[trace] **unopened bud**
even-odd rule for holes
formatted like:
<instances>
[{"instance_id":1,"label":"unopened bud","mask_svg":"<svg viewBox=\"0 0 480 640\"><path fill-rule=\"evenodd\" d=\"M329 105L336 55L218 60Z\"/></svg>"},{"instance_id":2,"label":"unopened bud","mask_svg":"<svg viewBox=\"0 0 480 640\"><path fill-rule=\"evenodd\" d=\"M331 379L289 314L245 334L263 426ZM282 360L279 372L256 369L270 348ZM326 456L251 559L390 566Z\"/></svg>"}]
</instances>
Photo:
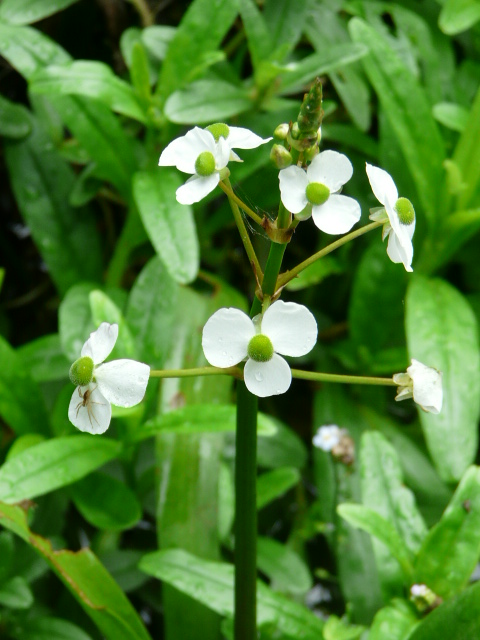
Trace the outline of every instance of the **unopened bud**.
<instances>
[{"instance_id":1,"label":"unopened bud","mask_svg":"<svg viewBox=\"0 0 480 640\"><path fill-rule=\"evenodd\" d=\"M282 140L286 140L287 136L289 132L289 124L287 123L283 123L279 125L278 125L274 131L274 137L277 139Z\"/></svg>"},{"instance_id":2,"label":"unopened bud","mask_svg":"<svg viewBox=\"0 0 480 640\"><path fill-rule=\"evenodd\" d=\"M271 149L270 155L270 159L276 167L281 170L291 165L292 163L292 157L289 151L282 145L278 144L274 144Z\"/></svg>"}]
</instances>

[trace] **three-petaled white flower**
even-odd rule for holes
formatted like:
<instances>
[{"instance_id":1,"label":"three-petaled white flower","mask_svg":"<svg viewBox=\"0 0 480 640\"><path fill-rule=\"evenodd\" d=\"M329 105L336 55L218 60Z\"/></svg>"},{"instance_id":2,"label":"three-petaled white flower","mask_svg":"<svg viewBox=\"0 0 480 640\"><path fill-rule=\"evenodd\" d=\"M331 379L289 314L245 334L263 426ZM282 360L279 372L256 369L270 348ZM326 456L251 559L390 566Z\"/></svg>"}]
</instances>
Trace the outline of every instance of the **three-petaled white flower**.
<instances>
[{"instance_id":1,"label":"three-petaled white flower","mask_svg":"<svg viewBox=\"0 0 480 640\"><path fill-rule=\"evenodd\" d=\"M322 426L318 429L312 440L314 446L328 452L338 445L343 435L347 433L345 429L340 429L336 424Z\"/></svg>"},{"instance_id":2,"label":"three-petaled white flower","mask_svg":"<svg viewBox=\"0 0 480 640\"><path fill-rule=\"evenodd\" d=\"M342 187L351 177L353 173L353 167L346 155L330 150L319 153L313 160L306 171L293 164L279 172L281 199L286 208L294 214L301 214L302 219L308 217L311 209L313 220L316 226L326 233L336 235L346 233L361 218L361 209L359 204L355 199L338 194Z\"/></svg>"},{"instance_id":3,"label":"three-petaled white flower","mask_svg":"<svg viewBox=\"0 0 480 640\"><path fill-rule=\"evenodd\" d=\"M442 373L436 369L425 365L414 359L411 359L411 364L407 369L407 373L394 374L393 379L398 386L397 393L395 400L399 401L413 397L413 399L424 411L437 414L441 411L443 399L442 382Z\"/></svg>"},{"instance_id":4,"label":"three-petaled white flower","mask_svg":"<svg viewBox=\"0 0 480 640\"><path fill-rule=\"evenodd\" d=\"M311 351L317 340L317 325L314 317L307 307L291 302L276 301L262 315L256 316L253 320L241 310L234 308L222 308L211 316L203 329L202 344L206 359L211 365L222 368L227 368L237 364L246 359L244 371L244 380L248 391L260 397L265 397L285 393L290 386L292 377L289 365L279 354L290 356L302 356Z\"/></svg>"},{"instance_id":5,"label":"three-petaled white flower","mask_svg":"<svg viewBox=\"0 0 480 640\"><path fill-rule=\"evenodd\" d=\"M375 220L385 220L382 236L382 241L388 236L387 254L393 263L403 263L405 268L409 272L413 271L411 264L413 257L413 250L412 239L415 228L415 213L412 203L404 197L399 198L397 188L390 174L384 170L367 163L366 170L369 181L374 194L383 207L373 210L370 219Z\"/></svg>"},{"instance_id":6,"label":"three-petaled white flower","mask_svg":"<svg viewBox=\"0 0 480 640\"><path fill-rule=\"evenodd\" d=\"M122 407L130 407L140 402L144 397L150 374L150 367L143 363L127 359L116 360L102 364L111 352L118 337L118 325L104 322L90 336L83 346L80 358L70 367L70 379L77 387L72 396L68 411L69 420L79 429L93 434L101 434L107 430L111 419L111 404Z\"/></svg>"},{"instance_id":7,"label":"three-petaled white flower","mask_svg":"<svg viewBox=\"0 0 480 640\"><path fill-rule=\"evenodd\" d=\"M176 166L180 171L193 175L176 192L177 201L183 204L191 204L198 202L215 189L220 180L220 173L227 165L229 161L242 161L233 150L234 148L247 149L253 149L272 139L264 139L245 128L230 127L223 123L218 123L204 129L197 127L191 130L187 134L172 141L163 151L159 160L159 166Z\"/></svg>"}]
</instances>

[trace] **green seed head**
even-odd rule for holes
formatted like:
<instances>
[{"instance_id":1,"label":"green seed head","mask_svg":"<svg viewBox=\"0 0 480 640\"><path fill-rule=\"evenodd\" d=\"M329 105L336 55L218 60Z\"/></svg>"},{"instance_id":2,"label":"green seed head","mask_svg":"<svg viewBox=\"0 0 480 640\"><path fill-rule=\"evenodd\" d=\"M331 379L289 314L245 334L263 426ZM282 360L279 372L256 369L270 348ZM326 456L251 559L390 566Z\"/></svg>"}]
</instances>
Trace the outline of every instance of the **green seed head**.
<instances>
[{"instance_id":1,"label":"green seed head","mask_svg":"<svg viewBox=\"0 0 480 640\"><path fill-rule=\"evenodd\" d=\"M87 356L83 356L76 360L72 365L69 372L69 376L72 383L76 386L86 386L93 380L94 363L91 357Z\"/></svg>"},{"instance_id":2,"label":"green seed head","mask_svg":"<svg viewBox=\"0 0 480 640\"><path fill-rule=\"evenodd\" d=\"M203 151L197 158L195 165L195 169L197 174L201 176L209 176L215 172L215 159L213 155L210 151Z\"/></svg>"},{"instance_id":3,"label":"green seed head","mask_svg":"<svg viewBox=\"0 0 480 640\"><path fill-rule=\"evenodd\" d=\"M412 224L415 220L415 212L412 204L407 198L401 197L395 202L394 208L399 217L400 223L407 226Z\"/></svg>"},{"instance_id":4,"label":"green seed head","mask_svg":"<svg viewBox=\"0 0 480 640\"><path fill-rule=\"evenodd\" d=\"M316 205L320 205L325 203L328 199L330 195L330 191L328 187L321 183L313 182L308 185L306 189L306 193L307 199L311 204Z\"/></svg>"},{"instance_id":5,"label":"green seed head","mask_svg":"<svg viewBox=\"0 0 480 640\"><path fill-rule=\"evenodd\" d=\"M229 134L229 126L224 123L217 123L210 125L206 128L214 137L217 143L221 136L226 140Z\"/></svg>"},{"instance_id":6,"label":"green seed head","mask_svg":"<svg viewBox=\"0 0 480 640\"><path fill-rule=\"evenodd\" d=\"M262 334L258 334L250 340L247 350L248 356L256 362L268 362L273 356L274 351L272 343L268 337Z\"/></svg>"}]
</instances>

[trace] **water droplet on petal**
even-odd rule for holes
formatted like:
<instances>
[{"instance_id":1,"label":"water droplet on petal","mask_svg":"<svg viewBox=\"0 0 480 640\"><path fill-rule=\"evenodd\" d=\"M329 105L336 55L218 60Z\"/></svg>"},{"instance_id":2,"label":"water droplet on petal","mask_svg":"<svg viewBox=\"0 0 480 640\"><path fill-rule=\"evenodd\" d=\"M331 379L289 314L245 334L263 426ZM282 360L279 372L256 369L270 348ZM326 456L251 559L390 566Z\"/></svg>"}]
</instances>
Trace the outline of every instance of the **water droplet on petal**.
<instances>
[{"instance_id":1,"label":"water droplet on petal","mask_svg":"<svg viewBox=\"0 0 480 640\"><path fill-rule=\"evenodd\" d=\"M222 355L225 356L227 355L227 352L226 351L222 351Z\"/></svg>"},{"instance_id":2,"label":"water droplet on petal","mask_svg":"<svg viewBox=\"0 0 480 640\"><path fill-rule=\"evenodd\" d=\"M256 372L255 375L255 379L259 382L263 381L263 374L259 372Z\"/></svg>"}]
</instances>

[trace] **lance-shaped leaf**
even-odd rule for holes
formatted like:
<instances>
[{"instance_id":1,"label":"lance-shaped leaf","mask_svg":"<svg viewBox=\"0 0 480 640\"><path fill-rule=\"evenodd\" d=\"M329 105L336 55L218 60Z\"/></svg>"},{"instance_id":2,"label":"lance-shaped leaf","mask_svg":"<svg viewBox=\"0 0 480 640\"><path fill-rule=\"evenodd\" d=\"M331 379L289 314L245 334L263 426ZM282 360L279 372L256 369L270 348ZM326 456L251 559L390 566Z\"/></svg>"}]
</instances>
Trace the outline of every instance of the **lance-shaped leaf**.
<instances>
[{"instance_id":1,"label":"lance-shaped leaf","mask_svg":"<svg viewBox=\"0 0 480 640\"><path fill-rule=\"evenodd\" d=\"M368 640L405 640L409 635L413 628L419 624L417 617L411 604L404 600L398 599L393 599L389 605L379 610L375 617L369 632Z\"/></svg>"},{"instance_id":2,"label":"lance-shaped leaf","mask_svg":"<svg viewBox=\"0 0 480 640\"><path fill-rule=\"evenodd\" d=\"M13 138L24 138L31 130L31 125L28 112L23 105L19 105L12 102L0 95L0 135Z\"/></svg>"},{"instance_id":3,"label":"lance-shaped leaf","mask_svg":"<svg viewBox=\"0 0 480 640\"><path fill-rule=\"evenodd\" d=\"M0 19L13 24L20 25L24 25L36 22L57 12L73 4L76 0L3 0L0 10Z\"/></svg>"}]
</instances>

